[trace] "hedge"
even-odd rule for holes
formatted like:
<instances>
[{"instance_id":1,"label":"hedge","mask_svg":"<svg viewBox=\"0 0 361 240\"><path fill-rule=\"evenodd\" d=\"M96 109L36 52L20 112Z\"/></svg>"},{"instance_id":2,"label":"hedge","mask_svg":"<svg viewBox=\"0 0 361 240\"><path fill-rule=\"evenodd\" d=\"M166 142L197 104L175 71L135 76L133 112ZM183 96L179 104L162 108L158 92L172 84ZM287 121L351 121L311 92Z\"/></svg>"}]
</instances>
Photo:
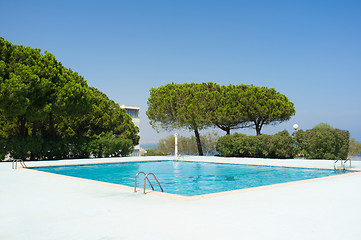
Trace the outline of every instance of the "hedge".
<instances>
[{"instance_id":1,"label":"hedge","mask_svg":"<svg viewBox=\"0 0 361 240\"><path fill-rule=\"evenodd\" d=\"M315 159L328 159L332 160L343 159L347 159L349 147L349 141L350 135L348 131L338 129L328 128L315 128L305 131L301 130L297 131L294 138L297 146L299 150L306 158Z\"/></svg>"},{"instance_id":2,"label":"hedge","mask_svg":"<svg viewBox=\"0 0 361 240\"><path fill-rule=\"evenodd\" d=\"M216 148L220 155L226 157L246 157L269 158L277 158L279 159L292 158L298 154L301 154L310 159L328 159L332 160L341 159L347 159L349 144L349 139L350 135L348 131L337 129L330 127L316 127L307 131L299 130L292 136L285 130L274 135L270 135L248 136L244 134L236 133L232 135L227 135L218 139Z\"/></svg>"},{"instance_id":3,"label":"hedge","mask_svg":"<svg viewBox=\"0 0 361 240\"><path fill-rule=\"evenodd\" d=\"M5 138L1 138L0 141L2 147L0 150L0 160L4 158L9 153L10 157L15 159L32 160L73 159L74 158L78 159L83 158L88 158L91 156L100 158L101 157L107 157L128 156L133 150L133 145L132 140L112 136L111 134L103 134L98 137L86 137L66 139L46 139L39 137L28 136L26 137L18 137L20 136Z\"/></svg>"},{"instance_id":4,"label":"hedge","mask_svg":"<svg viewBox=\"0 0 361 240\"><path fill-rule=\"evenodd\" d=\"M235 133L232 135L227 135L219 138L216 145L216 149L221 156L230 157L246 157L269 158L279 158L283 159L288 158L292 158L296 152L296 148L294 142L292 138L286 130L285 130L274 135L268 135L248 136L244 134Z\"/></svg>"}]
</instances>

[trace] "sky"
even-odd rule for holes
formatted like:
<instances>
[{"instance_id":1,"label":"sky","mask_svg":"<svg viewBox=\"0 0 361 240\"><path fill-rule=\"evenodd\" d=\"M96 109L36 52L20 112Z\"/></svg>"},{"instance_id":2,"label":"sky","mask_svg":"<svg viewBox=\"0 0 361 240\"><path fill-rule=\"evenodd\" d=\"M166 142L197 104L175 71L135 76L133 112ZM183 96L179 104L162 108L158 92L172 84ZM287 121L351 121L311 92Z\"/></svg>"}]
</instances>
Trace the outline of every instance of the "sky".
<instances>
[{"instance_id":1,"label":"sky","mask_svg":"<svg viewBox=\"0 0 361 240\"><path fill-rule=\"evenodd\" d=\"M10 1L0 0L1 19L0 26L0 36L14 44L28 46L50 52L66 67L76 71L86 79L89 85L97 88L117 103L141 106L140 123L141 144L152 143L170 134L179 132L183 135L191 135L188 131L156 132L150 125L146 113L149 90L168 83L213 82L223 85L234 84L250 84L272 88L287 96L295 104L296 114L290 120L275 126L265 126L261 132L265 134L272 134L285 129L293 133L292 125L297 123L300 129L307 130L322 122L327 123L336 128L350 131L351 137L361 142L361 13L361 1L343 0L336 1L328 0L311 1L261 0L215 1L211 0L125 1L121 0L85 1L70 0L54 1ZM237 130L237 132L254 135L256 130Z\"/></svg>"}]
</instances>

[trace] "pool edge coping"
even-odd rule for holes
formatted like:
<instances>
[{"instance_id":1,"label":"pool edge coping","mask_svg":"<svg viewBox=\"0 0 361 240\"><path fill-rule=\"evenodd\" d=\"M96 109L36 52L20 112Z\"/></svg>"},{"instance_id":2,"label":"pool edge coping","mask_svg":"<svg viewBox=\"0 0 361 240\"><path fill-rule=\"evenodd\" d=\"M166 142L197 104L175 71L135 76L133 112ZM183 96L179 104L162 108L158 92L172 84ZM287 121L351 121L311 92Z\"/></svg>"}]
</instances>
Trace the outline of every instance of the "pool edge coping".
<instances>
[{"instance_id":1,"label":"pool edge coping","mask_svg":"<svg viewBox=\"0 0 361 240\"><path fill-rule=\"evenodd\" d=\"M318 169L325 169L332 170L334 169L329 167L307 166L292 166L285 164L277 165L279 164L255 163L249 163L226 161L212 161L205 159L179 159L169 158L167 159L150 159L134 160L130 160L118 161L120 160L106 162L102 161L89 163L57 164L58 165L37 165L25 168L19 166L19 169L26 170L49 175L61 177L68 179L73 179L84 182L99 184L105 186L118 188L124 190L130 191L134 193L134 187L124 186L126 185L105 182L60 174L41 171L32 168L43 167L68 166L85 165L102 164L115 163L138 162L161 161L176 161L201 162L227 164L252 165L278 167L307 168ZM237 194L254 191L271 189L279 187L291 185L325 180L335 178L350 176L354 175L361 174L361 168L354 168L348 173L337 175L295 181L268 185L248 188L244 189L239 189L233 190L214 193L205 194L193 196L185 196L174 194L156 191L146 190L146 195L152 195L164 197L170 199L186 201L193 201L210 198L223 196ZM144 188L140 188L136 193L142 192Z\"/></svg>"}]
</instances>

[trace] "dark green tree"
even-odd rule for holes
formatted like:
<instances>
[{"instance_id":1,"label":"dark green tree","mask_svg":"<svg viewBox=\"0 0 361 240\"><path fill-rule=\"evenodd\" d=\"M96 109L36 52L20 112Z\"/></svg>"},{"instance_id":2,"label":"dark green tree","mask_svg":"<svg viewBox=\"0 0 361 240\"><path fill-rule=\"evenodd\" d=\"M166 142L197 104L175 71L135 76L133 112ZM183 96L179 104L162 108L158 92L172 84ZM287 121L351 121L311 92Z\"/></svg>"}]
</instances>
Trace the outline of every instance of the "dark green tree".
<instances>
[{"instance_id":1,"label":"dark green tree","mask_svg":"<svg viewBox=\"0 0 361 240\"><path fill-rule=\"evenodd\" d=\"M64 116L81 115L90 111L91 103L91 96L89 88L85 80L79 75L71 70L66 68L50 53L41 54L40 49L36 49L11 44L0 37L0 45L2 57L0 65L2 70L0 70L0 107L7 118L14 120L18 122L18 128L17 133L22 136L36 136L41 125L43 126L41 135L55 138L56 134L54 126L54 115Z\"/></svg>"},{"instance_id":2,"label":"dark green tree","mask_svg":"<svg viewBox=\"0 0 361 240\"><path fill-rule=\"evenodd\" d=\"M150 92L150 97L148 100L148 109L147 114L150 120L151 125L156 129L163 129L170 130L176 128L186 128L194 131L197 143L199 155L203 155L201 140L199 136L199 130L212 126L216 126L223 130L229 135L231 129L251 127L255 128L257 135L261 135L261 130L264 125L270 124L274 125L290 119L295 113L295 109L293 103L284 95L271 88L243 85L233 85L223 86L213 83L204 83L198 84L194 83L178 84L173 83L157 88L152 88Z\"/></svg>"},{"instance_id":3,"label":"dark green tree","mask_svg":"<svg viewBox=\"0 0 361 240\"><path fill-rule=\"evenodd\" d=\"M75 115L68 117L59 116L56 120L57 131L63 138L76 137L77 135L84 136L97 136L110 131L111 130L114 137L131 139L134 145L139 144L139 135L137 134L139 130L132 122L131 118L124 109L120 108L120 105L111 100L103 93L95 88L91 87L89 88L92 93L92 103L90 112L81 116Z\"/></svg>"},{"instance_id":4,"label":"dark green tree","mask_svg":"<svg viewBox=\"0 0 361 240\"><path fill-rule=\"evenodd\" d=\"M246 119L250 122L255 130L257 135L261 135L261 130L264 125L275 125L288 120L295 114L295 110L294 105L286 96L278 92L272 88L252 86L246 89L245 97L240 99L240 104L244 106L244 115Z\"/></svg>"},{"instance_id":5,"label":"dark green tree","mask_svg":"<svg viewBox=\"0 0 361 240\"><path fill-rule=\"evenodd\" d=\"M185 128L194 131L199 155L203 155L203 151L199 131L212 125L211 120L211 116L212 112L208 110L217 104L214 95L214 83L204 83L200 84L192 83L178 84L172 83L156 88L152 88L150 91L150 96L148 100L148 109L146 113L153 128L159 130L163 129L170 130L177 128Z\"/></svg>"},{"instance_id":6,"label":"dark green tree","mask_svg":"<svg viewBox=\"0 0 361 240\"><path fill-rule=\"evenodd\" d=\"M246 93L251 86L242 84L243 85L236 85L220 86L216 85L215 91L213 91L216 102L213 103L214 105L210 107L208 111L212 113L212 123L219 128L224 131L228 135L232 129L248 128L252 126L252 122L247 118L246 113L246 107L248 106L243 103L247 103L247 99L244 99L247 97Z\"/></svg>"},{"instance_id":7,"label":"dark green tree","mask_svg":"<svg viewBox=\"0 0 361 240\"><path fill-rule=\"evenodd\" d=\"M77 157L89 157L90 152L97 156L110 156L123 155L129 153L131 147L139 142L138 130L124 110L102 92L88 86L84 78L77 73L65 67L49 52L42 53L40 49L35 49L18 45L14 45L0 37L0 136L2 145L0 155L5 156L2 152L9 153L14 157L25 158L29 157L27 153L30 152L31 159L47 159ZM94 151L86 147L100 145L99 150ZM120 151L115 151L118 146Z\"/></svg>"},{"instance_id":8,"label":"dark green tree","mask_svg":"<svg viewBox=\"0 0 361 240\"><path fill-rule=\"evenodd\" d=\"M298 147L298 151L304 154L306 158L315 159L327 159L336 160L340 158L343 159L347 159L349 148L349 132L344 130L336 129L327 124L321 124L317 125L313 128L305 131L299 129L295 134L295 141Z\"/></svg>"}]
</instances>

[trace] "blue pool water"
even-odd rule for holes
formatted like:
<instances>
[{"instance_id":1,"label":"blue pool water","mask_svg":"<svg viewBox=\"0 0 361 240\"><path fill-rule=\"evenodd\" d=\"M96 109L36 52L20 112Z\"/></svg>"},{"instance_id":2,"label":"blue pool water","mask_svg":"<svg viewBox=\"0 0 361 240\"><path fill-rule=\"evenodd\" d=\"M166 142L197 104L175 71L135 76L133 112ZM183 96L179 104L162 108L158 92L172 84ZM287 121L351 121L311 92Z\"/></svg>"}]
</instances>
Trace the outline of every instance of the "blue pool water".
<instances>
[{"instance_id":1,"label":"blue pool water","mask_svg":"<svg viewBox=\"0 0 361 240\"><path fill-rule=\"evenodd\" d=\"M186 196L192 196L234 190L268 185L315 178L330 176L336 173L332 170L282 167L270 166L227 164L179 161L151 161L149 162L133 162L83 165L43 167L33 168L37 170L81 178L113 183L134 187L134 178L137 173L141 171L147 173L154 173L162 186L164 190L164 192ZM143 176L139 174L137 186L143 188ZM160 189L151 177L150 178L156 191ZM147 190L150 185L147 184Z\"/></svg>"}]
</instances>

